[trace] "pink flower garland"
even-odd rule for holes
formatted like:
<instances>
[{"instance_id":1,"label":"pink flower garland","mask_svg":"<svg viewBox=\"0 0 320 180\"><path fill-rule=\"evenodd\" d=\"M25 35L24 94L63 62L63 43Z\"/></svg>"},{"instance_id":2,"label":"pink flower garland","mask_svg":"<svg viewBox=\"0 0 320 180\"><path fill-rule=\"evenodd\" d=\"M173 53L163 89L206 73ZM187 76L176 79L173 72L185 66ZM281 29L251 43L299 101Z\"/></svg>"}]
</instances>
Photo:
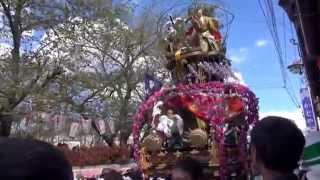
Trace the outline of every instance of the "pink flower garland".
<instances>
[{"instance_id":1,"label":"pink flower garland","mask_svg":"<svg viewBox=\"0 0 320 180\"><path fill-rule=\"evenodd\" d=\"M246 87L239 84L232 84L234 83L227 84L219 82L208 82L210 83L192 84L179 84L175 87L164 87L159 91L156 92L151 96L142 104L140 106L137 113L135 114L133 124L134 155L135 159L139 162L140 158L140 152L139 154L140 145L139 138L143 120L144 120L144 114L153 108L153 105L163 97L164 97L170 93L182 93L191 94L196 92L200 92L206 94L210 96L221 97L225 97L231 94L234 94L242 98L243 103L244 101L245 107L244 114L246 118L246 123L240 127L240 141L238 147L240 150L240 155L239 159L243 164L247 164L247 154L246 150L247 142L247 135L248 129L250 124L255 124L258 120L258 101L253 92ZM226 165L227 159L224 148L224 135L223 131L224 115L224 108L215 108L214 112L211 113L211 117L209 117L209 123L213 131L214 139L219 146L220 176L222 180L227 176L224 175L228 174L228 170L226 169Z\"/></svg>"}]
</instances>

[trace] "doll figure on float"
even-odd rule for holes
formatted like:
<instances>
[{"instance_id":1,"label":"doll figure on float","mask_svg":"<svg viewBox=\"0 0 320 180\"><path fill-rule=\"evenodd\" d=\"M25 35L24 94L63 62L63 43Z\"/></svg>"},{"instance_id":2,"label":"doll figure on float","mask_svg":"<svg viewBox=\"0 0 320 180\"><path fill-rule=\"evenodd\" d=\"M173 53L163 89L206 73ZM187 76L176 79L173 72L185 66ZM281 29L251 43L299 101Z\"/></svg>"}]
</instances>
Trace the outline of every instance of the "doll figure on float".
<instances>
[{"instance_id":1,"label":"doll figure on float","mask_svg":"<svg viewBox=\"0 0 320 180\"><path fill-rule=\"evenodd\" d=\"M181 148L183 145L182 136L183 134L184 124L183 120L180 115L176 114L174 114L174 111L170 109L169 109L167 113L169 118L171 118L173 121L173 123L171 127L171 138L169 140L168 145L169 149L175 148L173 147L176 146L177 146Z\"/></svg>"},{"instance_id":2,"label":"doll figure on float","mask_svg":"<svg viewBox=\"0 0 320 180\"><path fill-rule=\"evenodd\" d=\"M195 11L191 10L189 12L189 16L187 20L187 21L191 21L192 26L190 27L186 33L187 37L187 39L192 46L193 48L200 47L200 51L207 53L212 50L219 52L220 52L222 48L221 49L222 36L220 32L219 31L219 23L217 19L213 17L206 16L204 13L202 8L196 8L196 10Z\"/></svg>"},{"instance_id":3,"label":"doll figure on float","mask_svg":"<svg viewBox=\"0 0 320 180\"><path fill-rule=\"evenodd\" d=\"M179 17L178 17L174 19L170 16L170 21L167 22L165 26L166 28L166 32L167 36L166 36L165 40L168 46L166 47L167 52L172 53L174 54L177 50L181 49L186 48L185 39L185 23L183 19Z\"/></svg>"},{"instance_id":4,"label":"doll figure on float","mask_svg":"<svg viewBox=\"0 0 320 180\"><path fill-rule=\"evenodd\" d=\"M163 103L164 105L163 101L160 101L156 102L153 108L152 113L152 121L151 125L154 130L157 125L158 125L159 121L159 117L162 115Z\"/></svg>"},{"instance_id":5,"label":"doll figure on float","mask_svg":"<svg viewBox=\"0 0 320 180\"><path fill-rule=\"evenodd\" d=\"M173 113L175 112L171 109L168 109L166 115L161 115L159 119L159 123L157 127L157 130L163 133L168 142L168 146L170 150L171 149L175 146L177 146L182 147L183 145L182 137L183 133L183 128L184 124L183 120L180 116L180 115Z\"/></svg>"}]
</instances>

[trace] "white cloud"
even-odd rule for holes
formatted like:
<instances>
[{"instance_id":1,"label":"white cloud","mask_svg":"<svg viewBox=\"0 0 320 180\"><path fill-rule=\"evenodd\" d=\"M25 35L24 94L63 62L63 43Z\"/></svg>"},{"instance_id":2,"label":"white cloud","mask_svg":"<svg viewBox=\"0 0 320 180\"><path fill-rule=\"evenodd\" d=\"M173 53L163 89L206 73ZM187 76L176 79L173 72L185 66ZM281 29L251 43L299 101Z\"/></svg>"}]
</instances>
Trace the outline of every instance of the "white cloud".
<instances>
[{"instance_id":1,"label":"white cloud","mask_svg":"<svg viewBox=\"0 0 320 180\"><path fill-rule=\"evenodd\" d=\"M141 3L141 0L132 0L131 2L135 4L137 4Z\"/></svg>"},{"instance_id":2,"label":"white cloud","mask_svg":"<svg viewBox=\"0 0 320 180\"><path fill-rule=\"evenodd\" d=\"M246 48L240 48L237 50L230 50L230 54L229 57L233 63L239 64L243 62L247 59L248 53L248 49Z\"/></svg>"},{"instance_id":3,"label":"white cloud","mask_svg":"<svg viewBox=\"0 0 320 180\"><path fill-rule=\"evenodd\" d=\"M228 82L232 83L236 83L244 85L246 85L246 84L242 75L240 72L233 71L233 73L234 77L229 77L227 81Z\"/></svg>"},{"instance_id":4,"label":"white cloud","mask_svg":"<svg viewBox=\"0 0 320 180\"><path fill-rule=\"evenodd\" d=\"M278 116L286 118L293 120L296 124L301 130L305 130L306 128L306 126L302 111L299 109L292 111L277 111L261 112L260 115L260 119L265 117L268 116Z\"/></svg>"},{"instance_id":5,"label":"white cloud","mask_svg":"<svg viewBox=\"0 0 320 180\"><path fill-rule=\"evenodd\" d=\"M4 43L0 43L0 56L2 56L10 52L12 48L9 44Z\"/></svg>"},{"instance_id":6,"label":"white cloud","mask_svg":"<svg viewBox=\"0 0 320 180\"><path fill-rule=\"evenodd\" d=\"M22 34L23 37L26 38L30 38L35 36L36 35L36 31L34 30L30 30L28 31L24 31Z\"/></svg>"},{"instance_id":7,"label":"white cloud","mask_svg":"<svg viewBox=\"0 0 320 180\"><path fill-rule=\"evenodd\" d=\"M240 53L244 53L247 52L247 48L240 48L239 51Z\"/></svg>"},{"instance_id":8,"label":"white cloud","mask_svg":"<svg viewBox=\"0 0 320 180\"><path fill-rule=\"evenodd\" d=\"M235 77L238 79L240 84L246 85L246 84L242 75L240 72L234 72Z\"/></svg>"},{"instance_id":9,"label":"white cloud","mask_svg":"<svg viewBox=\"0 0 320 180\"><path fill-rule=\"evenodd\" d=\"M258 47L263 47L269 44L269 41L264 39L259 39L261 40L257 40L255 44L257 48Z\"/></svg>"}]
</instances>

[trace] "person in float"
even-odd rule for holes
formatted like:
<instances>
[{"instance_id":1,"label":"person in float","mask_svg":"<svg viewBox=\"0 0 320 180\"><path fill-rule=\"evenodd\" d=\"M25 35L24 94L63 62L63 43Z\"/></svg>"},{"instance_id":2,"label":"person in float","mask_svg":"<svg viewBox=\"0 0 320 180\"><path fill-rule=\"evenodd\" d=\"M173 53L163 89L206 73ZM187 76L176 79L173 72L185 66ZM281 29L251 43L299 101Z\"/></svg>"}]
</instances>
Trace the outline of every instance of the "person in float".
<instances>
[{"instance_id":1,"label":"person in float","mask_svg":"<svg viewBox=\"0 0 320 180\"><path fill-rule=\"evenodd\" d=\"M169 139L169 147L171 147L171 148L175 145L183 146L182 145L182 141L183 129L184 123L182 118L177 114L176 115L172 109L168 109L167 111L167 115L161 115L159 119L159 124L158 122L157 130L165 134L166 138Z\"/></svg>"},{"instance_id":2,"label":"person in float","mask_svg":"<svg viewBox=\"0 0 320 180\"><path fill-rule=\"evenodd\" d=\"M172 121L173 122L171 126L170 127L171 134L171 138L169 142L169 148L173 148L175 145L179 145L177 146L181 147L183 146L182 137L184 129L184 124L183 120L180 115L176 114L175 114L173 110L169 109L167 112L168 116Z\"/></svg>"},{"instance_id":3,"label":"person in float","mask_svg":"<svg viewBox=\"0 0 320 180\"><path fill-rule=\"evenodd\" d=\"M302 155L305 143L305 139L303 134L299 128L290 120L284 118L271 116L264 118L258 122L251 132L251 152L252 168L253 174L260 175L262 176L263 180L298 180L297 176L293 173L298 167L298 163Z\"/></svg>"},{"instance_id":4,"label":"person in float","mask_svg":"<svg viewBox=\"0 0 320 180\"><path fill-rule=\"evenodd\" d=\"M73 180L72 166L66 158L62 151L50 144L36 140L27 139L7 138L0 138L0 179L7 180Z\"/></svg>"}]
</instances>

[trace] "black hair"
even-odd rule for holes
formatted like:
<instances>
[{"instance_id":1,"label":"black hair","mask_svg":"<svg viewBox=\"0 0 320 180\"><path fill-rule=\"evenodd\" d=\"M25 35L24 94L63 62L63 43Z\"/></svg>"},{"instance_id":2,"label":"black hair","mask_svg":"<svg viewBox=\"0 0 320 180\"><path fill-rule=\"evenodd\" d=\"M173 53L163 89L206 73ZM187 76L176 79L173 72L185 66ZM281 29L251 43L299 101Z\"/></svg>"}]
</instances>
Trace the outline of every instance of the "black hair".
<instances>
[{"instance_id":1,"label":"black hair","mask_svg":"<svg viewBox=\"0 0 320 180\"><path fill-rule=\"evenodd\" d=\"M109 170L107 169L105 173L104 171L100 177L106 180L123 180L123 178L120 172L118 172L115 170L111 169Z\"/></svg>"},{"instance_id":2,"label":"black hair","mask_svg":"<svg viewBox=\"0 0 320 180\"><path fill-rule=\"evenodd\" d=\"M204 178L203 170L200 163L196 160L190 157L186 157L186 158L181 159L177 161L175 168L183 171L187 173L191 176L193 180L198 180Z\"/></svg>"},{"instance_id":3,"label":"black hair","mask_svg":"<svg viewBox=\"0 0 320 180\"><path fill-rule=\"evenodd\" d=\"M125 175L129 176L132 180L143 180L143 178L142 173L138 170L134 170L129 172Z\"/></svg>"},{"instance_id":4,"label":"black hair","mask_svg":"<svg viewBox=\"0 0 320 180\"><path fill-rule=\"evenodd\" d=\"M62 151L50 144L43 142L35 140L28 139L6 138L0 138L0 179L21 180L36 180L40 179L53 180L73 180L72 166L69 162L65 157Z\"/></svg>"},{"instance_id":5,"label":"black hair","mask_svg":"<svg viewBox=\"0 0 320 180\"><path fill-rule=\"evenodd\" d=\"M166 110L167 114L169 111L172 111L173 115L174 114L177 112L172 108L170 108Z\"/></svg>"},{"instance_id":6,"label":"black hair","mask_svg":"<svg viewBox=\"0 0 320 180\"><path fill-rule=\"evenodd\" d=\"M271 116L264 118L258 122L251 132L251 144L256 148L257 158L259 158L266 168L272 170L277 171L284 174L288 174L292 173L294 169L298 168L298 162L301 157L305 143L305 139L303 134L301 130L290 120L285 118L273 116Z\"/></svg>"}]
</instances>

